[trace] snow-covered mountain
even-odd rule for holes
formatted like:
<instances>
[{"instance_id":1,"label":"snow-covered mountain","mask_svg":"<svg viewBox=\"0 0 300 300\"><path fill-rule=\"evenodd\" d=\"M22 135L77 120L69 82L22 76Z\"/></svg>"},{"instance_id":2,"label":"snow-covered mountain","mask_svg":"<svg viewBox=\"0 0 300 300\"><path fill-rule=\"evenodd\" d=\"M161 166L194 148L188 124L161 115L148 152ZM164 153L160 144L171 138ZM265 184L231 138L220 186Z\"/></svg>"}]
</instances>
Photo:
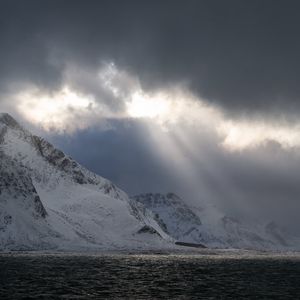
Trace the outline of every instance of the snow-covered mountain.
<instances>
[{"instance_id":1,"label":"snow-covered mountain","mask_svg":"<svg viewBox=\"0 0 300 300\"><path fill-rule=\"evenodd\" d=\"M199 244L214 248L233 248L246 249L277 250L298 249L299 243L296 241L274 222L259 222L256 220L247 220L239 219L226 215L216 209L208 211L206 210L188 206L185 202L176 195L171 193L165 195L149 193L132 197L132 201L137 201L140 214L145 216L149 216L156 221L164 232L178 242Z\"/></svg>"},{"instance_id":2,"label":"snow-covered mountain","mask_svg":"<svg viewBox=\"0 0 300 300\"><path fill-rule=\"evenodd\" d=\"M167 195L148 193L132 197L133 201L140 203L140 211L142 215L145 215L151 213L151 218L157 221L157 222L164 231L166 233L172 237L177 241L186 242L202 243L206 241L203 231L201 227L202 223L199 217L176 195L172 193L168 193Z\"/></svg>"},{"instance_id":3,"label":"snow-covered mountain","mask_svg":"<svg viewBox=\"0 0 300 300\"><path fill-rule=\"evenodd\" d=\"M168 247L172 239L168 239L167 235L157 225L155 230L142 220L136 218L130 204L129 196L109 181L87 170L72 159L43 139L31 134L23 128L9 114L0 114L0 249L13 250L45 249L68 250L93 249L147 249ZM159 231L165 238L160 237ZM155 227L156 222L152 222Z\"/></svg>"},{"instance_id":4,"label":"snow-covered mountain","mask_svg":"<svg viewBox=\"0 0 300 300\"><path fill-rule=\"evenodd\" d=\"M68 250L72 251L95 250L133 250L168 249L176 247L176 243L186 243L215 248L271 249L275 250L300 249L298 240L288 234L274 222L260 223L230 216L215 208L209 210L199 207L191 207L175 194L146 194L129 198L127 194L109 181L89 171L45 140L32 134L23 128L9 114L0 114L0 250Z\"/></svg>"}]
</instances>

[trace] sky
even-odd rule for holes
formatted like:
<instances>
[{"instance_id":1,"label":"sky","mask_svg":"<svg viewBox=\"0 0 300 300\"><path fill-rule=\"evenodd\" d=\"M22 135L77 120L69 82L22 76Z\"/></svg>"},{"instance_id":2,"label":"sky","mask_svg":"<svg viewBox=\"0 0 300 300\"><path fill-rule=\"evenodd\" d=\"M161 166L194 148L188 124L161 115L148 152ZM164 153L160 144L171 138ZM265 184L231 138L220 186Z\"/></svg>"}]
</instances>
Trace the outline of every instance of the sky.
<instances>
[{"instance_id":1,"label":"sky","mask_svg":"<svg viewBox=\"0 0 300 300\"><path fill-rule=\"evenodd\" d=\"M254 0L201 1L151 0L128 1L26 0L0 0L0 111L8 112L33 132L43 136L89 169L111 180L131 195L148 192L174 192L193 205L207 206L216 205L231 214L243 213L296 222L300 202L300 162L299 158L300 136L300 84L300 1Z\"/></svg>"}]
</instances>

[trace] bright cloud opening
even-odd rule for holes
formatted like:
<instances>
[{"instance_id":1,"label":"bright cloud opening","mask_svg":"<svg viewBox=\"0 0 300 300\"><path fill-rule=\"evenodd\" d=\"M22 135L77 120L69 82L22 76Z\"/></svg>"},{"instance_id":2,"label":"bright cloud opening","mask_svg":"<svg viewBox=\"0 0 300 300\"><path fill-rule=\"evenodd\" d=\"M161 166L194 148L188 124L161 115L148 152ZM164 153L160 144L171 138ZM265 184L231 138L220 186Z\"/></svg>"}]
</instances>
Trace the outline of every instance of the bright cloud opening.
<instances>
[{"instance_id":1,"label":"bright cloud opening","mask_svg":"<svg viewBox=\"0 0 300 300\"><path fill-rule=\"evenodd\" d=\"M267 123L256 121L258 122L250 122L242 121L238 122L224 120L218 128L218 133L225 138L222 143L223 147L231 151L240 151L248 149L255 148L266 145L266 143L272 141L277 143L281 145L281 147L286 149L296 147L300 147L300 123L293 126L288 126L285 124L278 125L278 124Z\"/></svg>"},{"instance_id":2,"label":"bright cloud opening","mask_svg":"<svg viewBox=\"0 0 300 300\"><path fill-rule=\"evenodd\" d=\"M151 118L162 117L167 114L170 110L170 103L166 100L162 94L158 95L154 97L150 97L142 92L135 92L131 97L131 101L127 102L126 105L129 116L136 118Z\"/></svg>"},{"instance_id":3,"label":"bright cloud opening","mask_svg":"<svg viewBox=\"0 0 300 300\"><path fill-rule=\"evenodd\" d=\"M164 131L175 130L183 132L190 129L196 133L205 130L207 134L216 137L222 147L229 151L242 151L248 149L260 147L271 141L277 142L284 148L300 147L300 124L292 125L275 122L270 122L239 120L232 120L227 118L221 109L194 95L184 86L178 85L153 91L145 91L140 84L139 78L123 70L119 70L114 63L105 64L96 74L91 74L75 68L67 68L65 76L66 86L59 91L46 94L37 89L29 89L16 95L19 112L29 121L47 130L51 130L72 132L79 129L83 129L98 124L106 118L130 118L145 119L145 122L159 124ZM97 87L99 93L89 94L85 92L79 92L76 83L84 81L88 75L88 83L92 83ZM116 102L121 107L121 111L115 109Z\"/></svg>"},{"instance_id":4,"label":"bright cloud opening","mask_svg":"<svg viewBox=\"0 0 300 300\"><path fill-rule=\"evenodd\" d=\"M46 130L50 130L53 129L59 131L67 130L72 131L73 126L71 122L75 122L80 127L84 126L81 120L76 120L77 117L82 119L83 116L90 113L94 108L98 106L93 97L85 95L80 95L70 90L70 88L66 86L61 90L51 94L42 94L39 90L34 89L23 92L17 95L18 105L17 107L19 112L30 122L34 123L42 127Z\"/></svg>"}]
</instances>

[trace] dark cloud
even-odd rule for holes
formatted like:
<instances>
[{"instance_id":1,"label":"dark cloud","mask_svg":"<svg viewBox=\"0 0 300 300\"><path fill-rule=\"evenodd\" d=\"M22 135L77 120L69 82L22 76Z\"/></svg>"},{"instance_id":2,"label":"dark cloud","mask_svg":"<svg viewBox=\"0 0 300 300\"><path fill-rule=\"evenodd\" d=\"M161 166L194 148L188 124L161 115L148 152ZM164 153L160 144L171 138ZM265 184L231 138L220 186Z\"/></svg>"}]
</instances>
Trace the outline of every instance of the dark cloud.
<instances>
[{"instance_id":1,"label":"dark cloud","mask_svg":"<svg viewBox=\"0 0 300 300\"><path fill-rule=\"evenodd\" d=\"M58 85L61 80L61 73L66 63L71 62L88 67L97 67L101 60L111 60L140 76L145 87L155 87L181 81L187 82L193 90L209 100L221 104L230 111L234 110L257 111L265 110L292 111L297 107L300 90L298 80L300 73L300 43L298 38L300 33L299 2L295 1L224 1L90 1L32 1L9 1L1 0L0 5L0 32L1 42L0 69L2 86L15 80L27 80L45 86Z\"/></svg>"},{"instance_id":2,"label":"dark cloud","mask_svg":"<svg viewBox=\"0 0 300 300\"><path fill-rule=\"evenodd\" d=\"M74 67L74 73L68 79L73 86L85 93L92 93L115 110L121 110L120 103L98 85L91 77L95 76L103 61L114 61L119 68L139 77L144 89L153 89L179 83L186 83L195 93L213 103L220 105L230 114L241 115L253 112L267 118L276 114L285 114L288 121L299 115L300 77L300 2L291 0L286 1L268 0L205 1L145 0L130 1L100 0L79 1L73 0L0 0L0 95L19 85L33 84L48 90L58 89L64 83L66 67ZM110 179L132 194L150 191L173 191L192 201L214 198L232 208L229 201L248 203L259 202L258 207L265 210L274 209L274 214L284 209L285 203L296 201L300 194L299 169L299 160L293 151L283 151L279 146L268 144L265 148L239 154L224 153L208 135L201 136L195 146L202 150L205 163L185 152L188 161L193 167L193 183L179 173L176 162L168 168L156 152L147 135L147 129L139 123L120 123L112 121L114 130L104 131L93 128L78 132L71 136L52 136L52 141L83 164L101 175ZM295 206L289 203L290 213ZM207 193L201 190L202 185L206 187ZM191 136L191 143L195 143L195 137ZM196 189L191 192L191 185Z\"/></svg>"}]
</instances>

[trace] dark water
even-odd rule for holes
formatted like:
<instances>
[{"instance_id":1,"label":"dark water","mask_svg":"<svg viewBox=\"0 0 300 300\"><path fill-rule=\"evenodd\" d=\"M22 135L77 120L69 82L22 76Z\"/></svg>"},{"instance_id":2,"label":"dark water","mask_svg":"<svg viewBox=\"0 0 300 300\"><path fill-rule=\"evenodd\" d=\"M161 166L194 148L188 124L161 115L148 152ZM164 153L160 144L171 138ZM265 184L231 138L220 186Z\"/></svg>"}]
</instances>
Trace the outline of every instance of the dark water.
<instances>
[{"instance_id":1,"label":"dark water","mask_svg":"<svg viewBox=\"0 0 300 300\"><path fill-rule=\"evenodd\" d=\"M210 256L158 255L122 255L88 256L58 255L37 255L13 256L5 255L0 257L0 299L245 299L300 299L300 260L296 257L258 257Z\"/></svg>"}]
</instances>

